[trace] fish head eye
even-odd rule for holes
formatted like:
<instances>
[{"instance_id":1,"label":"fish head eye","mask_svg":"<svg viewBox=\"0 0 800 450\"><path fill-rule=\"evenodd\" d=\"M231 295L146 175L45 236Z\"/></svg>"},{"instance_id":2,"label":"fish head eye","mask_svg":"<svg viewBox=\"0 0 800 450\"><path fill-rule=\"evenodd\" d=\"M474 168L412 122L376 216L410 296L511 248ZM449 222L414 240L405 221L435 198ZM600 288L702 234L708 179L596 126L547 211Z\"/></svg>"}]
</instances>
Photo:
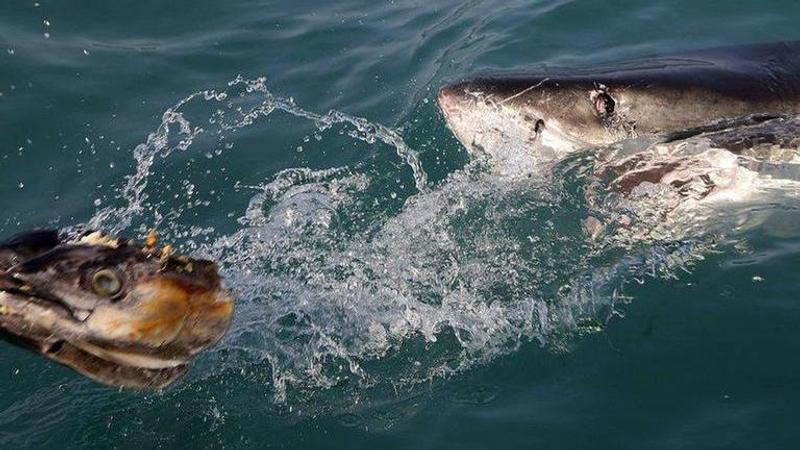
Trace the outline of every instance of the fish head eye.
<instances>
[{"instance_id":1,"label":"fish head eye","mask_svg":"<svg viewBox=\"0 0 800 450\"><path fill-rule=\"evenodd\" d=\"M121 292L123 285L120 276L112 269L105 268L95 272L92 278L92 287L95 293L104 297L112 298Z\"/></svg>"},{"instance_id":2,"label":"fish head eye","mask_svg":"<svg viewBox=\"0 0 800 450\"><path fill-rule=\"evenodd\" d=\"M545 127L545 123L543 119L539 119L535 122L534 127L534 129L535 133L539 134L543 131Z\"/></svg>"}]
</instances>

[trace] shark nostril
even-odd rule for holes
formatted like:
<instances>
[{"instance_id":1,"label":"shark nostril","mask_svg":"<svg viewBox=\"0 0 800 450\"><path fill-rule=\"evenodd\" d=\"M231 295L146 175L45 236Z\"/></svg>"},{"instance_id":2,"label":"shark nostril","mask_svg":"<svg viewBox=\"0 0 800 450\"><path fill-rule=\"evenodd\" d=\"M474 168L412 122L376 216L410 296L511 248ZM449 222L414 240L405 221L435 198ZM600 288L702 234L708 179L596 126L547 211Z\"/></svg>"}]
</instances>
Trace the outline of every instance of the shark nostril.
<instances>
[{"instance_id":1,"label":"shark nostril","mask_svg":"<svg viewBox=\"0 0 800 450\"><path fill-rule=\"evenodd\" d=\"M464 107L470 102L475 100L475 96L470 96L467 90L467 85L463 83L456 83L442 86L439 90L437 96L437 101L441 110L446 113L449 113Z\"/></svg>"}]
</instances>

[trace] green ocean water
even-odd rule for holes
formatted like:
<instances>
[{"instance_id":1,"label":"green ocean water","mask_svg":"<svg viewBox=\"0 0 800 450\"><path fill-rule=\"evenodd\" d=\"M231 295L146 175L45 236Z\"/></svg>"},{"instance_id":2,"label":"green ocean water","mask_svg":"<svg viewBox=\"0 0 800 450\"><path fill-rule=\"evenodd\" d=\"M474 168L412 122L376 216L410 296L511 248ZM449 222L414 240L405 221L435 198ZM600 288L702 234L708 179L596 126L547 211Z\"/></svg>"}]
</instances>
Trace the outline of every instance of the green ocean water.
<instances>
[{"instance_id":1,"label":"green ocean water","mask_svg":"<svg viewBox=\"0 0 800 450\"><path fill-rule=\"evenodd\" d=\"M96 1L66 2L9 0L0 5L0 234L6 236L35 227L91 225L139 239L153 226L185 252L217 259L238 300L232 332L214 349L199 358L183 381L160 393L110 390L8 343L0 346L0 448L293 448L792 449L800 445L800 370L796 356L800 348L800 236L781 229L757 227L729 241L698 232L679 241L597 249L580 231L587 212L580 173L570 162L519 180L498 177L476 165L448 130L436 106L436 90L444 83L480 71L584 65L706 47L797 39L798 2L468 1ZM787 226L800 220L796 207L772 203L757 207L779 209Z\"/></svg>"}]
</instances>

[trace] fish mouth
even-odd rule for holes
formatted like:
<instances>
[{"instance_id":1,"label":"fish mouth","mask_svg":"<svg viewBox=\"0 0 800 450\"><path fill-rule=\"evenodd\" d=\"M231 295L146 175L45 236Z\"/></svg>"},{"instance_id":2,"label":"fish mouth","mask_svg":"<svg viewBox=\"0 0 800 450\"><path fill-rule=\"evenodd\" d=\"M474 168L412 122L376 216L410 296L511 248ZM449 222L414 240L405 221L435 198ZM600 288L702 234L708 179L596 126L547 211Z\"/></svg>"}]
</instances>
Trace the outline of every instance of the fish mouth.
<instances>
[{"instance_id":1,"label":"fish mouth","mask_svg":"<svg viewBox=\"0 0 800 450\"><path fill-rule=\"evenodd\" d=\"M165 360L143 354L121 352L78 341L72 342L61 340L37 344L42 349L41 353L48 358L69 367L85 376L103 384L116 387L146 390L161 389L167 387L183 375L188 369L188 361ZM146 360L147 364L141 365L135 365Z\"/></svg>"},{"instance_id":2,"label":"fish mouth","mask_svg":"<svg viewBox=\"0 0 800 450\"><path fill-rule=\"evenodd\" d=\"M233 310L233 301L228 292L222 289L209 293L194 293L186 303L190 309L178 311L170 303L175 301L174 292L170 290L153 295L153 301L142 306L140 314L130 313L127 319L114 318L100 324L92 324L90 318L79 320L85 313L77 313L50 296L40 296L7 289L0 291L0 333L6 340L39 353L100 383L116 387L153 390L169 386L186 372L193 357L216 342L227 331ZM128 327L129 340L120 339L118 334L107 333L113 338L99 339L98 329L105 330L109 327ZM164 329L175 336L169 341L158 342L151 339L156 334L163 334ZM179 325L175 323L178 315L182 316ZM164 314L151 314L160 309Z\"/></svg>"},{"instance_id":3,"label":"fish mouth","mask_svg":"<svg viewBox=\"0 0 800 450\"><path fill-rule=\"evenodd\" d=\"M132 351L118 350L106 345L87 342L71 336L70 333L59 333L44 325L48 322L53 325L57 323L60 330L77 329L81 328L81 322L75 319L69 309L49 298L20 295L16 292L2 291L0 295L0 327L5 340L41 354L94 380L107 385L139 389L157 389L167 386L173 382L187 370L186 361L162 358ZM37 324L30 319L34 315L41 318L42 323Z\"/></svg>"}]
</instances>

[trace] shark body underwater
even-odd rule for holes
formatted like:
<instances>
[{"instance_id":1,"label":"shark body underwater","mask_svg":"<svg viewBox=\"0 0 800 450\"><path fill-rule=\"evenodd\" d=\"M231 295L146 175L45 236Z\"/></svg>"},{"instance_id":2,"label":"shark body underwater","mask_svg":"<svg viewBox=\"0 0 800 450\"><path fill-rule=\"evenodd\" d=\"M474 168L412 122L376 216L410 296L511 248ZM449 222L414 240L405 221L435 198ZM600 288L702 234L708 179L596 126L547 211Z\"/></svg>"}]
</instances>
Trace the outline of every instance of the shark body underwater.
<instances>
[{"instance_id":1,"label":"shark body underwater","mask_svg":"<svg viewBox=\"0 0 800 450\"><path fill-rule=\"evenodd\" d=\"M0 333L11 342L26 347L97 381L111 386L141 389L159 389L171 384L183 374L194 357L218 341L229 327L233 310L233 300L224 287L214 263L173 254L170 248L157 249L152 239L143 246L95 232L68 237L51 230L37 230L15 236L0 244Z\"/></svg>"}]
</instances>

